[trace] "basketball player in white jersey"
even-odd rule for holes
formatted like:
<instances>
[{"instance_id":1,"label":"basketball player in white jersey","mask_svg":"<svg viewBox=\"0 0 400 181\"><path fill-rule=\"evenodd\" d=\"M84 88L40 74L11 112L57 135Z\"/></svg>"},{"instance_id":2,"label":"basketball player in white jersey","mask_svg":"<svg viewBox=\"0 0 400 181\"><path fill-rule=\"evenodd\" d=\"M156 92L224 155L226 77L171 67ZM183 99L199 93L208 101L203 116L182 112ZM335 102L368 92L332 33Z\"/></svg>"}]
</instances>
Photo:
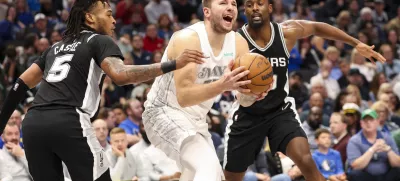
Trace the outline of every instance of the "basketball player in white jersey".
<instances>
[{"instance_id":1,"label":"basketball player in white jersey","mask_svg":"<svg viewBox=\"0 0 400 181\"><path fill-rule=\"evenodd\" d=\"M297 40L313 35L319 36L328 39L342 41L354 47L365 57L370 59L372 63L374 59L385 62L384 57L373 50L373 46L366 45L342 31L328 24L316 22L300 20L292 20L281 23L270 22L270 15L272 12L272 0L243 0L245 9L245 14L249 23L244 25L238 32L247 40L251 52L260 54L268 58L273 68L274 78L275 82L265 98L259 101L244 94L237 94L239 106L233 106L232 113L232 118L229 122L226 130L225 139L225 147L224 168L227 181L241 181L248 166L254 162L254 159L259 152L267 135L269 142L269 146L273 154L279 151L285 154L292 159L299 168L307 181L323 181L327 180L319 172L312 158L307 138L301 126L293 98L289 97L288 70L290 52L297 42Z\"/></svg>"},{"instance_id":2,"label":"basketball player in white jersey","mask_svg":"<svg viewBox=\"0 0 400 181\"><path fill-rule=\"evenodd\" d=\"M236 90L249 92L249 90L242 90L239 86L250 83L250 81L237 81L250 72L241 67L230 72L235 58L249 51L246 40L231 30L237 16L237 6L235 0L203 0L204 22L200 22L190 26L174 34L162 58L162 62L176 59L179 54L186 49L198 50L207 56L203 65L189 64L180 70L157 78L154 83L148 95L143 116L143 123L148 137L152 144L164 151L169 157L175 160L183 172L180 180L209 181L215 181L223 179L223 172L216 155L206 121L207 114L211 108L215 97L225 91ZM182 178L188 176L190 178Z\"/></svg>"}]
</instances>

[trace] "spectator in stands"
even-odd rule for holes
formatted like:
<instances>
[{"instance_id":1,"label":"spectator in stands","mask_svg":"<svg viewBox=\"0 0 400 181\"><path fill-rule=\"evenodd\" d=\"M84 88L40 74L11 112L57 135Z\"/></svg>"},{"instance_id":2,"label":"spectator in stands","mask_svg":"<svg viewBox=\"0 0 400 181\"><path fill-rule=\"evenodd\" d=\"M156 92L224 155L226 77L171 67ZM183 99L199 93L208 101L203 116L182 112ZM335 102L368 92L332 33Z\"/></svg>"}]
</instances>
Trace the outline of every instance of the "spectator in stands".
<instances>
[{"instance_id":1,"label":"spectator in stands","mask_svg":"<svg viewBox=\"0 0 400 181\"><path fill-rule=\"evenodd\" d=\"M11 6L7 9L6 17L7 18L2 21L0 21L0 47L6 45L2 43L5 43L9 41L16 40L17 38L17 34L19 34L24 31L25 25L22 23L18 23L16 17L17 16L15 7Z\"/></svg>"},{"instance_id":2,"label":"spectator in stands","mask_svg":"<svg viewBox=\"0 0 400 181\"><path fill-rule=\"evenodd\" d=\"M108 160L109 160L111 169L110 170L112 180L143 180L147 180L148 173L145 169L144 164L141 163L139 157L134 157L127 148L128 144L127 135L123 129L119 128L115 128L111 130L110 135L111 139L110 143L112 148L106 152Z\"/></svg>"},{"instance_id":3,"label":"spectator in stands","mask_svg":"<svg viewBox=\"0 0 400 181\"><path fill-rule=\"evenodd\" d=\"M305 120L302 124L303 129L307 136L311 151L312 152L317 149L317 145L315 141L315 131L320 128L328 128L323 125L322 124L323 111L322 110L320 107L315 106L311 108L309 115L306 121Z\"/></svg>"},{"instance_id":4,"label":"spectator in stands","mask_svg":"<svg viewBox=\"0 0 400 181\"><path fill-rule=\"evenodd\" d=\"M135 144L140 140L139 133L139 126L142 120L143 107L140 101L136 99L132 99L128 100L127 105L125 108L125 112L127 113L128 117L121 123L119 125L120 128L124 129L127 135L128 143L130 146Z\"/></svg>"},{"instance_id":5,"label":"spectator in stands","mask_svg":"<svg viewBox=\"0 0 400 181\"><path fill-rule=\"evenodd\" d=\"M103 119L97 119L91 123L95 131L96 135L97 138L100 144L106 152L107 151L111 149L111 145L109 144L107 139L109 130L108 131L107 124Z\"/></svg>"},{"instance_id":6,"label":"spectator in stands","mask_svg":"<svg viewBox=\"0 0 400 181\"><path fill-rule=\"evenodd\" d=\"M125 107L120 103L117 103L112 106L112 110L116 118L116 126L117 126L124 121L127 120L128 117L125 111Z\"/></svg>"},{"instance_id":7,"label":"spectator in stands","mask_svg":"<svg viewBox=\"0 0 400 181\"><path fill-rule=\"evenodd\" d=\"M153 52L157 50L161 50L163 47L164 40L157 35L157 28L155 24L149 24L146 29L146 35L143 40L143 49L150 52Z\"/></svg>"},{"instance_id":8,"label":"spectator in stands","mask_svg":"<svg viewBox=\"0 0 400 181\"><path fill-rule=\"evenodd\" d=\"M395 30L391 29L393 30L389 30L388 35L388 43L391 47L394 52L394 58L396 59L400 59L400 47L398 34Z\"/></svg>"},{"instance_id":9,"label":"spectator in stands","mask_svg":"<svg viewBox=\"0 0 400 181\"><path fill-rule=\"evenodd\" d=\"M327 60L323 60L321 63L320 72L315 76L311 78L311 81L314 81L314 79L319 79L324 82L325 87L329 90L328 93L328 97L333 100L335 100L340 91L340 88L338 82L334 79L329 76L331 74L332 68L332 64L331 62Z\"/></svg>"},{"instance_id":10,"label":"spectator in stands","mask_svg":"<svg viewBox=\"0 0 400 181\"><path fill-rule=\"evenodd\" d=\"M273 0L273 10L272 18L273 22L281 23L289 19L288 13L289 11L287 7L286 7L282 1L283 0Z\"/></svg>"},{"instance_id":11,"label":"spectator in stands","mask_svg":"<svg viewBox=\"0 0 400 181\"><path fill-rule=\"evenodd\" d=\"M372 15L374 20L380 28L383 28L385 24L389 21L387 13L384 11L385 7L385 2L382 0L375 0L374 8L374 12L373 10Z\"/></svg>"},{"instance_id":12,"label":"spectator in stands","mask_svg":"<svg viewBox=\"0 0 400 181\"><path fill-rule=\"evenodd\" d=\"M310 107L318 107L323 110L324 104L324 102L322 97L320 93L315 93L310 96L310 100L309 101ZM322 115L322 125L327 126L329 126L329 116L327 113L323 112ZM308 119L310 115L310 110L305 110L301 112L300 119L301 120L303 121Z\"/></svg>"},{"instance_id":13,"label":"spectator in stands","mask_svg":"<svg viewBox=\"0 0 400 181\"><path fill-rule=\"evenodd\" d=\"M243 181L291 181L291 179L287 174L283 174L271 175L268 170L267 160L265 154L263 150L261 150L257 156L254 163L250 165L244 176Z\"/></svg>"},{"instance_id":14,"label":"spectator in stands","mask_svg":"<svg viewBox=\"0 0 400 181\"><path fill-rule=\"evenodd\" d=\"M173 24L171 20L167 14L161 14L158 20L158 37L159 37L165 40L165 43L169 43L168 42L172 35L173 34L172 25Z\"/></svg>"},{"instance_id":15,"label":"spectator in stands","mask_svg":"<svg viewBox=\"0 0 400 181\"><path fill-rule=\"evenodd\" d=\"M189 24L191 20L196 18L196 7L194 7L190 4L189 4L188 0L175 0L175 1L172 6L173 8L174 15L176 16L177 20L177 22L184 24L185 26L189 25Z\"/></svg>"},{"instance_id":16,"label":"spectator in stands","mask_svg":"<svg viewBox=\"0 0 400 181\"><path fill-rule=\"evenodd\" d=\"M306 99L309 95L308 94L308 90L303 81L303 77L302 76L299 72L295 71L291 73L290 72L289 81L289 87L290 91L289 92L289 96L295 98L296 108L300 109L306 100Z\"/></svg>"},{"instance_id":17,"label":"spectator in stands","mask_svg":"<svg viewBox=\"0 0 400 181\"><path fill-rule=\"evenodd\" d=\"M110 78L111 77L106 76L103 82L102 93L102 97L101 104L106 107L110 107L115 104L126 101L125 100L126 92L122 87L116 85ZM118 119L117 124L121 123L119 121L122 121Z\"/></svg>"},{"instance_id":18,"label":"spectator in stands","mask_svg":"<svg viewBox=\"0 0 400 181\"><path fill-rule=\"evenodd\" d=\"M29 10L29 7L27 5L27 1L25 0L17 0L15 1L16 7L17 17L18 21L19 21L24 24L25 27L29 27L30 25L34 23L34 18L32 14Z\"/></svg>"},{"instance_id":19,"label":"spectator in stands","mask_svg":"<svg viewBox=\"0 0 400 181\"><path fill-rule=\"evenodd\" d=\"M69 16L69 11L64 9L64 10L61 11L61 17L60 21L59 21L55 24L54 29L56 31L63 32L66 28L66 23Z\"/></svg>"},{"instance_id":20,"label":"spectator in stands","mask_svg":"<svg viewBox=\"0 0 400 181\"><path fill-rule=\"evenodd\" d=\"M5 128L1 139L4 141L5 145L0 151L0 179L3 181L31 181L31 179L28 168L28 165L24 151L19 144L20 134L20 127L14 122L8 122Z\"/></svg>"},{"instance_id":21,"label":"spectator in stands","mask_svg":"<svg viewBox=\"0 0 400 181\"><path fill-rule=\"evenodd\" d=\"M400 60L394 58L394 54L393 50L391 46L387 44L383 44L380 48L380 52L384 57L386 60L385 64L383 64L379 62L376 63L377 67L377 72L383 72L386 76L386 78L390 80L396 76L400 71Z\"/></svg>"},{"instance_id":22,"label":"spectator in stands","mask_svg":"<svg viewBox=\"0 0 400 181\"><path fill-rule=\"evenodd\" d=\"M143 6L139 3L137 3L133 0L122 0L120 1L119 1L116 7L116 19L120 19L121 20L123 25L130 25L132 22L132 15L133 13L137 13L142 17L140 18L145 19Z\"/></svg>"},{"instance_id":23,"label":"spectator in stands","mask_svg":"<svg viewBox=\"0 0 400 181\"><path fill-rule=\"evenodd\" d=\"M332 148L340 153L343 165L345 162L346 164L347 156L346 147L351 136L348 131L347 120L344 115L338 112L334 112L331 116L330 121L330 129L333 136L333 144Z\"/></svg>"},{"instance_id":24,"label":"spectator in stands","mask_svg":"<svg viewBox=\"0 0 400 181\"><path fill-rule=\"evenodd\" d=\"M368 108L369 104L367 101L362 98L360 91L360 89L356 86L352 84L351 84L347 86L346 89L347 94L354 97L355 99L356 97L357 103L355 104L359 105L361 110L364 110Z\"/></svg>"},{"instance_id":25,"label":"spectator in stands","mask_svg":"<svg viewBox=\"0 0 400 181\"><path fill-rule=\"evenodd\" d=\"M139 35L134 35L132 39L132 46L133 50L131 54L132 54L134 65L145 65L150 64L152 63L151 58L152 58L152 54L149 52L143 49L143 38Z\"/></svg>"},{"instance_id":26,"label":"spectator in stands","mask_svg":"<svg viewBox=\"0 0 400 181\"><path fill-rule=\"evenodd\" d=\"M342 109L345 116L347 120L347 130L351 136L357 133L361 129L360 122L361 112L360 108L357 104L353 103L345 103ZM349 97L351 96L346 96Z\"/></svg>"},{"instance_id":27,"label":"spectator in stands","mask_svg":"<svg viewBox=\"0 0 400 181\"><path fill-rule=\"evenodd\" d=\"M330 149L331 143L331 136L329 130L325 129L318 129L315 133L315 137L318 148L318 149L314 151L312 155L313 159L315 162L318 169L324 177L328 180L342 181L346 181L346 176L344 173L343 168L343 164L341 158L341 156L339 152L331 148Z\"/></svg>"},{"instance_id":28,"label":"spectator in stands","mask_svg":"<svg viewBox=\"0 0 400 181\"><path fill-rule=\"evenodd\" d=\"M345 99L348 94L346 90L344 89L342 89L334 103L333 113L334 112L341 112L342 108L345 103Z\"/></svg>"},{"instance_id":29,"label":"spectator in stands","mask_svg":"<svg viewBox=\"0 0 400 181\"><path fill-rule=\"evenodd\" d=\"M161 14L168 14L168 15L171 20L174 19L173 10L171 5L169 1L165 0L151 0L145 7L145 9L144 9L148 22L152 24L156 24L158 19Z\"/></svg>"},{"instance_id":30,"label":"spectator in stands","mask_svg":"<svg viewBox=\"0 0 400 181\"><path fill-rule=\"evenodd\" d=\"M139 155L146 172L151 181L177 180L182 176L177 165L175 161L171 159L163 152L159 149L152 145L148 139L142 123L140 126L140 132L143 138L141 141L130 148L130 152L134 155ZM186 179L182 178L181 180L188 180L189 177L194 178L189 174Z\"/></svg>"},{"instance_id":31,"label":"spectator in stands","mask_svg":"<svg viewBox=\"0 0 400 181\"><path fill-rule=\"evenodd\" d=\"M398 174L400 165L400 157L398 154L398 149L392 137L389 135L378 130L379 122L377 119L378 115L374 110L370 109L363 111L361 124L362 130L350 138L347 148L347 152L348 162L351 168L352 169L348 175L350 181L374 181L379 180L392 181L396 181L400 179L400 175Z\"/></svg>"},{"instance_id":32,"label":"spectator in stands","mask_svg":"<svg viewBox=\"0 0 400 181\"><path fill-rule=\"evenodd\" d=\"M371 97L372 97L373 100L376 100L378 97L378 91L380 88L380 87L382 84L387 82L387 80L385 75L382 71L381 73L374 74L376 75L374 76L372 81L370 85L370 90L372 93Z\"/></svg>"},{"instance_id":33,"label":"spectator in stands","mask_svg":"<svg viewBox=\"0 0 400 181\"><path fill-rule=\"evenodd\" d=\"M325 50L324 55L324 59L329 61L331 64L330 72L329 73L329 77L335 80L338 80L342 75L339 66L340 52L338 48L334 46L330 46ZM322 63L321 61L321 65L322 67Z\"/></svg>"},{"instance_id":34,"label":"spectator in stands","mask_svg":"<svg viewBox=\"0 0 400 181\"><path fill-rule=\"evenodd\" d=\"M322 81L319 79L315 79L310 83L311 85L311 91L310 95L312 95L315 93L319 93L322 95L323 99L323 109L324 113L328 114L329 116L332 112L333 107L333 103L332 101L327 95L327 90L324 85L323 81ZM303 111L310 110L310 103L308 99L307 101L303 103L302 108Z\"/></svg>"},{"instance_id":35,"label":"spectator in stands","mask_svg":"<svg viewBox=\"0 0 400 181\"><path fill-rule=\"evenodd\" d=\"M376 101L370 108L377 112L378 116L379 125L378 130L379 130L385 133L390 134L394 131L398 129L399 129L399 127L396 123L391 120L390 111L388 106L385 102L381 101Z\"/></svg>"},{"instance_id":36,"label":"spectator in stands","mask_svg":"<svg viewBox=\"0 0 400 181\"><path fill-rule=\"evenodd\" d=\"M62 40L62 37L59 31L52 31L50 41L50 45L54 45L53 44Z\"/></svg>"},{"instance_id":37,"label":"spectator in stands","mask_svg":"<svg viewBox=\"0 0 400 181\"><path fill-rule=\"evenodd\" d=\"M369 94L369 88L368 83L365 77L360 73L359 69L351 68L353 69L350 69L348 76L349 85L353 85L357 86L361 95L362 100L370 101Z\"/></svg>"},{"instance_id":38,"label":"spectator in stands","mask_svg":"<svg viewBox=\"0 0 400 181\"><path fill-rule=\"evenodd\" d=\"M350 65L350 64L347 60L343 59L339 61L339 66L342 73L342 76L337 80L340 88L342 89L346 87L349 83L347 76L349 75Z\"/></svg>"},{"instance_id":39,"label":"spectator in stands","mask_svg":"<svg viewBox=\"0 0 400 181\"><path fill-rule=\"evenodd\" d=\"M20 146L23 146L22 141L21 122L22 124L22 113L18 110L14 110L14 111L9 120L8 119L8 123L14 123L19 129L20 130L18 134L20 135L20 138L18 139L20 143ZM4 148L3 147L5 143L4 140L0 139L0 148Z\"/></svg>"},{"instance_id":40,"label":"spectator in stands","mask_svg":"<svg viewBox=\"0 0 400 181\"><path fill-rule=\"evenodd\" d=\"M106 108L101 108L99 111L99 113L97 119L102 119L106 121L108 130L109 130L113 129L116 125L115 126L116 122L116 118L115 114L112 109L105 107Z\"/></svg>"},{"instance_id":41,"label":"spectator in stands","mask_svg":"<svg viewBox=\"0 0 400 181\"><path fill-rule=\"evenodd\" d=\"M34 19L35 21L34 27L29 31L31 32L35 32L39 37L40 38L50 38L51 32L47 27L48 26L48 22L47 18L44 14L40 13L38 14L36 14Z\"/></svg>"},{"instance_id":42,"label":"spectator in stands","mask_svg":"<svg viewBox=\"0 0 400 181\"><path fill-rule=\"evenodd\" d=\"M366 61L365 57L364 57L358 53L359 52L355 49L354 48L351 54L351 63L350 67L352 68L359 69L360 73L364 75L368 82L371 82L375 73L376 66L371 63L367 62Z\"/></svg>"}]
</instances>

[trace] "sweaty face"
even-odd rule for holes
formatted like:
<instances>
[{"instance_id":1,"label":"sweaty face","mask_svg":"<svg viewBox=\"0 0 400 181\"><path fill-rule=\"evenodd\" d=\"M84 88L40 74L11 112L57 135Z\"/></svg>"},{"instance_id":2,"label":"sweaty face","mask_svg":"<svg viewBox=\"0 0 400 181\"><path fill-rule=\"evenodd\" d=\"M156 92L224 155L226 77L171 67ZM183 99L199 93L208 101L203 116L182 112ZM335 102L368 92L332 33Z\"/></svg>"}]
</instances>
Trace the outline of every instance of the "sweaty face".
<instances>
[{"instance_id":1,"label":"sweaty face","mask_svg":"<svg viewBox=\"0 0 400 181\"><path fill-rule=\"evenodd\" d=\"M213 0L210 6L210 8L204 8L205 16L206 18L210 20L211 25L214 31L218 33L227 33L231 31L232 31L235 20L236 22L237 14L237 5L236 0Z\"/></svg>"},{"instance_id":2,"label":"sweaty face","mask_svg":"<svg viewBox=\"0 0 400 181\"><path fill-rule=\"evenodd\" d=\"M270 14L271 12L272 14L272 6L269 2L269 0L246 0L244 6L245 4L245 13L248 20L249 24L250 27L256 29L262 27L265 23L269 22Z\"/></svg>"},{"instance_id":3,"label":"sweaty face","mask_svg":"<svg viewBox=\"0 0 400 181\"><path fill-rule=\"evenodd\" d=\"M104 3L99 1L97 3L90 14L94 16L93 18L95 29L98 33L106 35L113 36L114 34L115 24L116 22L112 15L112 11L111 8L108 3Z\"/></svg>"}]
</instances>

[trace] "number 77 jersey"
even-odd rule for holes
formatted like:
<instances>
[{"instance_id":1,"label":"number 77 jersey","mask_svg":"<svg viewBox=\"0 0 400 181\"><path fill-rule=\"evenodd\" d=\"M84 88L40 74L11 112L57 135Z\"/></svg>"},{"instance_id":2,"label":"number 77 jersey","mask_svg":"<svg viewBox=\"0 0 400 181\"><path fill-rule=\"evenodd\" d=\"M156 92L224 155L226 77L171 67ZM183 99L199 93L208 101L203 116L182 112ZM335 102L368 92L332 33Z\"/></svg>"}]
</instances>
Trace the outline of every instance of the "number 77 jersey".
<instances>
[{"instance_id":1,"label":"number 77 jersey","mask_svg":"<svg viewBox=\"0 0 400 181\"><path fill-rule=\"evenodd\" d=\"M240 107L240 109L250 114L258 115L262 115L283 106L285 98L289 95L288 72L288 60L290 55L288 50L286 46L285 40L283 34L282 28L278 23L271 22L271 35L270 40L265 47L261 47L256 44L255 40L252 39L246 29L248 25L246 24L240 29L238 31L247 41L249 46L250 52L258 53L266 57L270 62L273 68L274 78L274 82L271 89L268 94L263 100L255 102L254 104L248 107Z\"/></svg>"},{"instance_id":2,"label":"number 77 jersey","mask_svg":"<svg viewBox=\"0 0 400 181\"><path fill-rule=\"evenodd\" d=\"M42 54L35 62L43 70L43 77L33 103L33 107L38 106L51 106L58 105L69 106L77 108L93 117L97 112L100 102L102 86L105 75L101 67L101 62L107 57L115 56L124 59L119 48L109 36L96 34L89 31L82 31L78 38L69 42L61 41L56 43Z\"/></svg>"}]
</instances>

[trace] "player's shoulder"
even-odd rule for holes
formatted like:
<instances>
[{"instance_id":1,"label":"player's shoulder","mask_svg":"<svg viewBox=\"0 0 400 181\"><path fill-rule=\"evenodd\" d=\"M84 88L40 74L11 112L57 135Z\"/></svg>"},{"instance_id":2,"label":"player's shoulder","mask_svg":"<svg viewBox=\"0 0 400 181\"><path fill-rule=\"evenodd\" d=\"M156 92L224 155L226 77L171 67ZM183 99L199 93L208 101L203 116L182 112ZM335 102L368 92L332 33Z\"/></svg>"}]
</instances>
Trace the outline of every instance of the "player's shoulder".
<instances>
[{"instance_id":1,"label":"player's shoulder","mask_svg":"<svg viewBox=\"0 0 400 181\"><path fill-rule=\"evenodd\" d=\"M176 32L172 35L171 40L169 44L169 47L173 48L174 50L185 49L198 49L198 51L201 47L200 40L200 38L197 32L191 29L186 28Z\"/></svg>"}]
</instances>

